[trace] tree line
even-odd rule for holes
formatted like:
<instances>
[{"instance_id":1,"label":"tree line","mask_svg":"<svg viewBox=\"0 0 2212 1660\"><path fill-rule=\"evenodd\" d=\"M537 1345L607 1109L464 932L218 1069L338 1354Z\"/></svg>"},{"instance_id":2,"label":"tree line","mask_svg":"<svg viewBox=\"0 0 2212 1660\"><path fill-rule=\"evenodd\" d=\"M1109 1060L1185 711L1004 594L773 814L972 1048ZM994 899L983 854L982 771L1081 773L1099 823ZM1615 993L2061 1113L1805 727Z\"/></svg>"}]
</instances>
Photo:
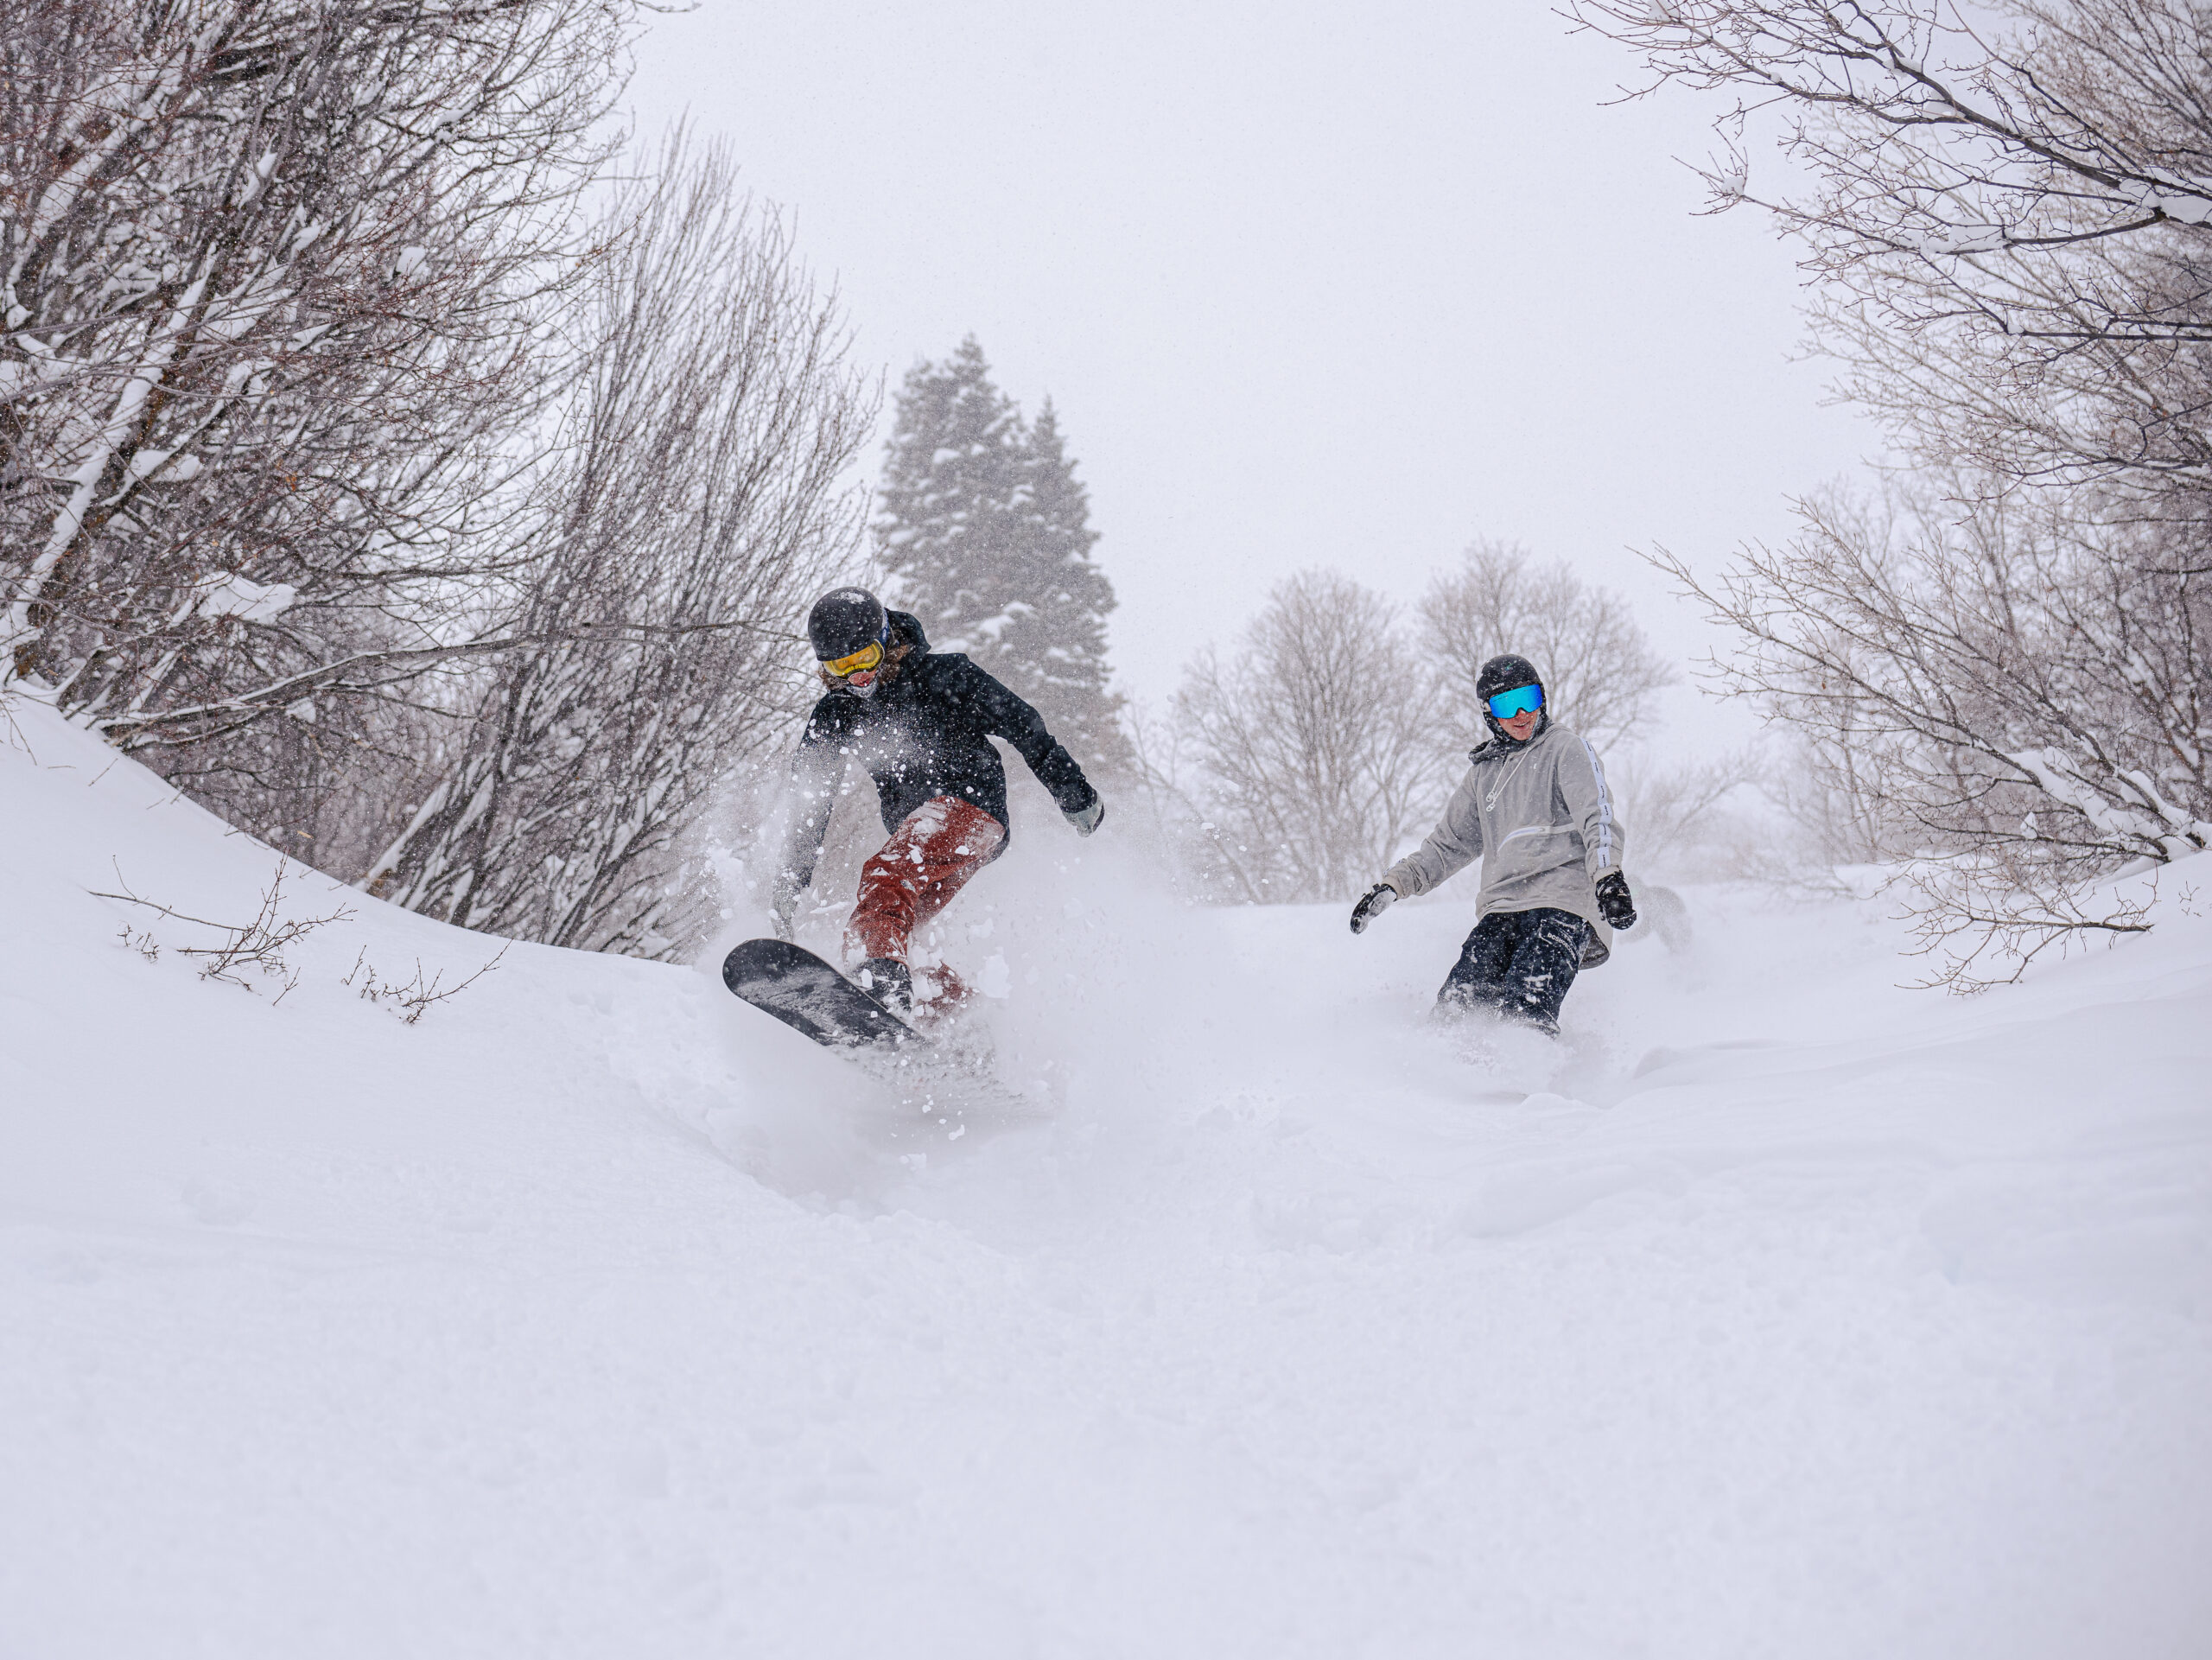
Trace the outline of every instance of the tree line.
<instances>
[{"instance_id":1,"label":"tree line","mask_svg":"<svg viewBox=\"0 0 2212 1660\"><path fill-rule=\"evenodd\" d=\"M1780 547L1751 546L1717 573L1659 549L1651 558L1732 640L1707 666L1714 689L1747 701L1793 742L1758 781L1813 840L1821 863L1882 865L1937 962L1935 981L1964 989L2014 975L2045 947L2147 928L2145 900L2108 879L2167 865L2212 846L2212 614L2206 553L2212 531L2212 20L2193 0L2017 0L1970 16L1938 0L1576 0L1575 21L1633 49L1647 74L1632 93L1679 88L1725 99L1705 175L1712 211L1763 210L1802 247L1816 346L1839 366L1838 393L1881 420L1899 460L1870 492L1828 488L1797 503L1800 532ZM1166 720L1140 730L1143 779L1211 892L1243 899L1340 897L1420 827L1455 758L1440 735L1477 729L1464 706L1441 721L1408 663L1472 662L1509 645L1547 664L1561 715L1602 741L1624 738L1663 672L1613 600L1514 552L1478 544L1410 614L1340 573L1310 571L1278 588L1235 647L1193 663ZM1644 794L1662 840L1750 774L1726 761L1656 778ZM1787 159L1770 190L1751 162L1766 139Z\"/></svg>"},{"instance_id":2,"label":"tree line","mask_svg":"<svg viewBox=\"0 0 2212 1660\"><path fill-rule=\"evenodd\" d=\"M1428 828L1483 731L1474 680L1485 657L1516 649L1545 665L1553 705L1599 745L1624 743L1649 726L1652 694L1675 679L1618 596L1518 546L1480 540L1433 582L1411 614L1345 575L1314 569L1277 585L1236 640L1202 650L1187 667L1162 723L1138 718L1112 686L1105 637L1114 589L1090 553L1097 537L1049 398L1033 422L995 385L982 346L971 336L944 360L916 364L898 391L874 531L875 572L895 602L916 613L937 648L965 652L1037 706L1077 759L1140 815L1157 853L1199 898L1249 903L1334 900L1353 895ZM1662 813L1681 824L1741 777L1726 770L1694 798ZM869 816L852 811L845 821L857 842L872 843Z\"/></svg>"},{"instance_id":3,"label":"tree line","mask_svg":"<svg viewBox=\"0 0 2212 1660\"><path fill-rule=\"evenodd\" d=\"M1342 897L1421 830L1478 728L1471 675L1497 649L1534 656L1562 716L1604 746L1633 739L1669 674L1616 597L1522 550L1479 541L1409 607L1320 569L1280 584L1240 638L1193 660L1162 720L1138 716L1113 687L1106 633L1115 599L1058 410L1020 410L972 340L904 378L873 511L855 473L879 399L778 216L741 190L728 155L678 133L646 152L608 124L639 13L631 0L0 0L0 689L45 697L229 819L320 868L452 922L560 944L677 957L716 919L707 861L731 829L730 779L770 777L815 684L796 622L821 587L860 574L1037 704L1085 766L1122 789L1203 894L1246 900ZM1884 421L1899 461L1875 490L1807 498L1796 536L1713 571L1652 556L1732 639L1708 671L1795 739L1796 758L1764 780L1836 861L1887 865L1957 984L2056 942L2146 926L2140 903L2098 894L2114 873L2169 863L2212 842L2205 569L2211 497L2212 29L2190 0L2028 0L1968 18L1933 0L1574 0L1574 18L1637 54L1645 82L1725 99L1706 176L1713 211L1764 211L1800 246L1839 391ZM1746 776L1729 764L1648 780L1643 805L1661 842ZM1754 154L1770 137L1789 160L1770 188Z\"/></svg>"},{"instance_id":4,"label":"tree line","mask_svg":"<svg viewBox=\"0 0 2212 1660\"><path fill-rule=\"evenodd\" d=\"M792 619L815 586L851 562L862 506L845 474L873 423L874 391L850 366L837 307L808 279L777 216L745 198L726 153L677 137L640 156L607 122L637 12L626 0L0 0L0 688L38 695L286 853L435 916L552 943L668 955L702 926L702 887L684 873L716 775L778 743L806 669Z\"/></svg>"},{"instance_id":5,"label":"tree line","mask_svg":"<svg viewBox=\"0 0 2212 1660\"><path fill-rule=\"evenodd\" d=\"M1206 646L1188 666L1164 722L1145 734L1141 787L1176 859L1199 893L1245 902L1341 900L1356 894L1429 830L1485 732L1475 683L1484 660L1510 650L1530 658L1545 675L1548 708L1607 752L1649 729L1654 694L1677 678L1613 592L1583 582L1566 561L1545 561L1519 545L1480 538L1431 582L1410 611L1338 570L1310 569L1279 584L1229 649ZM1706 805L1740 779L1734 771L1706 790ZM1667 824L1680 830L1691 813L1668 809Z\"/></svg>"},{"instance_id":6,"label":"tree line","mask_svg":"<svg viewBox=\"0 0 2212 1660\"><path fill-rule=\"evenodd\" d=\"M1680 88L1725 100L1705 176L1712 211L1764 211L1798 246L1813 285L1815 341L1840 368L1839 393L1880 419L1901 461L1873 492L1825 491L1799 504L1800 531L1780 547L1751 546L1718 573L1662 554L1659 562L1732 638L1713 677L1799 735L1811 770L1804 798L1838 857L1889 862L1947 982L1966 987L2010 976L2046 945L2146 927L2143 905L2101 885L2117 872L2162 867L2212 844L2212 17L2194 0L2012 0L1973 14L1933 0L1573 0L1577 19L1633 51L1646 75L1636 92ZM1770 172L1754 153L1770 141L1788 164Z\"/></svg>"}]
</instances>

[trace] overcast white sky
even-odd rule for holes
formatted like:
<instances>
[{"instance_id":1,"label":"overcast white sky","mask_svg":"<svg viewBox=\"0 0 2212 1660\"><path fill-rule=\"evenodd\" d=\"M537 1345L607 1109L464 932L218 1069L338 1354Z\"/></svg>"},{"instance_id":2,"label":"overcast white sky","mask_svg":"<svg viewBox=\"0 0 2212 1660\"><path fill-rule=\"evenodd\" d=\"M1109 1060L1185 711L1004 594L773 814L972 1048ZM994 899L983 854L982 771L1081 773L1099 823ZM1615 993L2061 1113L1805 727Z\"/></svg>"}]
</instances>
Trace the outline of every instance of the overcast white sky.
<instances>
[{"instance_id":1,"label":"overcast white sky","mask_svg":"<svg viewBox=\"0 0 2212 1660\"><path fill-rule=\"evenodd\" d=\"M1696 180L1672 158L1705 154L1707 109L1687 99L1603 108L1634 66L1607 41L1570 35L1539 0L1446 4L1151 3L1039 6L1031 0L706 0L699 10L657 21L642 49L632 101L649 133L688 109L702 130L729 139L754 190L796 213L804 256L842 289L864 360L899 372L976 333L1007 390L1032 411L1049 391L1090 490L1100 559L1121 595L1112 646L1127 690L1164 701L1185 657L1210 637L1228 642L1269 583L1306 565L1334 565L1403 599L1477 533L1516 538L1637 598L1655 639L1687 656L1706 636L1627 550L1661 542L1709 563L1744 538L1783 533L1787 496L1855 467L1877 438L1848 412L1821 407L1822 367L1790 361L1800 292L1789 253L1750 213L1700 219ZM1676 731L1697 722L1685 697L1673 701Z\"/></svg>"}]
</instances>

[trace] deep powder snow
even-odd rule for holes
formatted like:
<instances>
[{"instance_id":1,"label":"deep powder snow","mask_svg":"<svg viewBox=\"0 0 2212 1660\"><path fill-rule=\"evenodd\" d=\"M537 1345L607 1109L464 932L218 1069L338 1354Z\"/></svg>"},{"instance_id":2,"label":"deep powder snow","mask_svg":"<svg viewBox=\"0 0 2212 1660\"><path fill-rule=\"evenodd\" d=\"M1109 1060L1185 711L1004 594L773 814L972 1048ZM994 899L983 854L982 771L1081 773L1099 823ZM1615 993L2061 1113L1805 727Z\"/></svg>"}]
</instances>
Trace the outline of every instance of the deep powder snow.
<instances>
[{"instance_id":1,"label":"deep powder snow","mask_svg":"<svg viewBox=\"0 0 2212 1660\"><path fill-rule=\"evenodd\" d=\"M130 890L197 918L251 915L276 861L41 708L18 702L0 797L0 1657L483 1657L2202 1656L2212 1628L2212 909L2170 874L2156 934L1965 1003L1910 992L1881 908L1695 892L1696 945L1625 944L1568 1000L1564 1041L1454 1046L1421 1021L1472 912L1457 885L1351 938L1339 906L1211 912L1173 903L1108 832L1081 843L1042 815L947 916L947 954L994 994L977 1019L1020 1102L925 1115L687 970L529 946L411 1027L340 983L352 968L466 976L499 946L294 874L291 914L354 907L290 951L300 981L283 999L195 976L206 930L90 893Z\"/></svg>"}]
</instances>

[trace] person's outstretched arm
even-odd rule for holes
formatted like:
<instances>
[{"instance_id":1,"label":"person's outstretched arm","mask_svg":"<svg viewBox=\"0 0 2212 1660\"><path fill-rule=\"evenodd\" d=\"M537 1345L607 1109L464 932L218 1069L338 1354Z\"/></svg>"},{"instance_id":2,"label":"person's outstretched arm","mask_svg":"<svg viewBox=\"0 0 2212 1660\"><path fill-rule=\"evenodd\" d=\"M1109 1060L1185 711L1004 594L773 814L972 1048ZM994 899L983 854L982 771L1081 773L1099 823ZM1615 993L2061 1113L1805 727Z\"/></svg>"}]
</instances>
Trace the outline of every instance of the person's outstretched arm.
<instances>
[{"instance_id":1,"label":"person's outstretched arm","mask_svg":"<svg viewBox=\"0 0 2212 1660\"><path fill-rule=\"evenodd\" d=\"M985 731L1010 743L1050 794L1065 817L1085 835L1094 829L1103 811L1101 798L1068 750L1054 738L1034 708L985 671L970 663L962 663L958 696L981 713Z\"/></svg>"},{"instance_id":2,"label":"person's outstretched arm","mask_svg":"<svg viewBox=\"0 0 2212 1660\"><path fill-rule=\"evenodd\" d=\"M1386 872L1382 880L1396 890L1400 897L1414 897L1435 888L1482 855L1484 848L1478 807L1478 769L1471 766L1451 798L1438 824L1421 846Z\"/></svg>"},{"instance_id":3,"label":"person's outstretched arm","mask_svg":"<svg viewBox=\"0 0 2212 1660\"><path fill-rule=\"evenodd\" d=\"M1351 920L1351 932L1358 935L1397 898L1415 896L1433 890L1481 855L1483 845L1476 787L1477 770L1471 767L1450 799L1437 827L1417 849L1394 866L1365 892L1355 906Z\"/></svg>"},{"instance_id":4,"label":"person's outstretched arm","mask_svg":"<svg viewBox=\"0 0 2212 1660\"><path fill-rule=\"evenodd\" d=\"M770 908L778 938L790 939L799 900L811 882L845 769L838 725L818 705L793 753L790 769L789 817L782 853L773 880Z\"/></svg>"},{"instance_id":5,"label":"person's outstretched arm","mask_svg":"<svg viewBox=\"0 0 2212 1660\"><path fill-rule=\"evenodd\" d=\"M1593 747L1585 739L1575 737L1576 753L1569 753L1560 762L1557 774L1559 791L1583 841L1587 870L1599 910L1611 926L1623 929L1634 926L1638 918L1623 868L1625 833L1615 813L1613 798Z\"/></svg>"}]
</instances>

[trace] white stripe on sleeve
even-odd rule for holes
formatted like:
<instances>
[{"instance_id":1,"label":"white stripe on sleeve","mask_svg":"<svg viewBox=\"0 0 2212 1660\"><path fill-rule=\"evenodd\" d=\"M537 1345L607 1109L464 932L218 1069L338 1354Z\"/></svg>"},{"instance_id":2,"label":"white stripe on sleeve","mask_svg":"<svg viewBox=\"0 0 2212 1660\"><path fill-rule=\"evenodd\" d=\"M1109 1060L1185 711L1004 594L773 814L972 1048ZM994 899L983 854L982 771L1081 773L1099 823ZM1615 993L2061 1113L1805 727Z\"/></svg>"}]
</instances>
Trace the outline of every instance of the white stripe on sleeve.
<instances>
[{"instance_id":1,"label":"white stripe on sleeve","mask_svg":"<svg viewBox=\"0 0 2212 1660\"><path fill-rule=\"evenodd\" d=\"M1578 734L1577 737L1590 760L1598 794L1599 868L1603 871L1611 864L1612 819L1609 793L1601 764L1589 743Z\"/></svg>"}]
</instances>

